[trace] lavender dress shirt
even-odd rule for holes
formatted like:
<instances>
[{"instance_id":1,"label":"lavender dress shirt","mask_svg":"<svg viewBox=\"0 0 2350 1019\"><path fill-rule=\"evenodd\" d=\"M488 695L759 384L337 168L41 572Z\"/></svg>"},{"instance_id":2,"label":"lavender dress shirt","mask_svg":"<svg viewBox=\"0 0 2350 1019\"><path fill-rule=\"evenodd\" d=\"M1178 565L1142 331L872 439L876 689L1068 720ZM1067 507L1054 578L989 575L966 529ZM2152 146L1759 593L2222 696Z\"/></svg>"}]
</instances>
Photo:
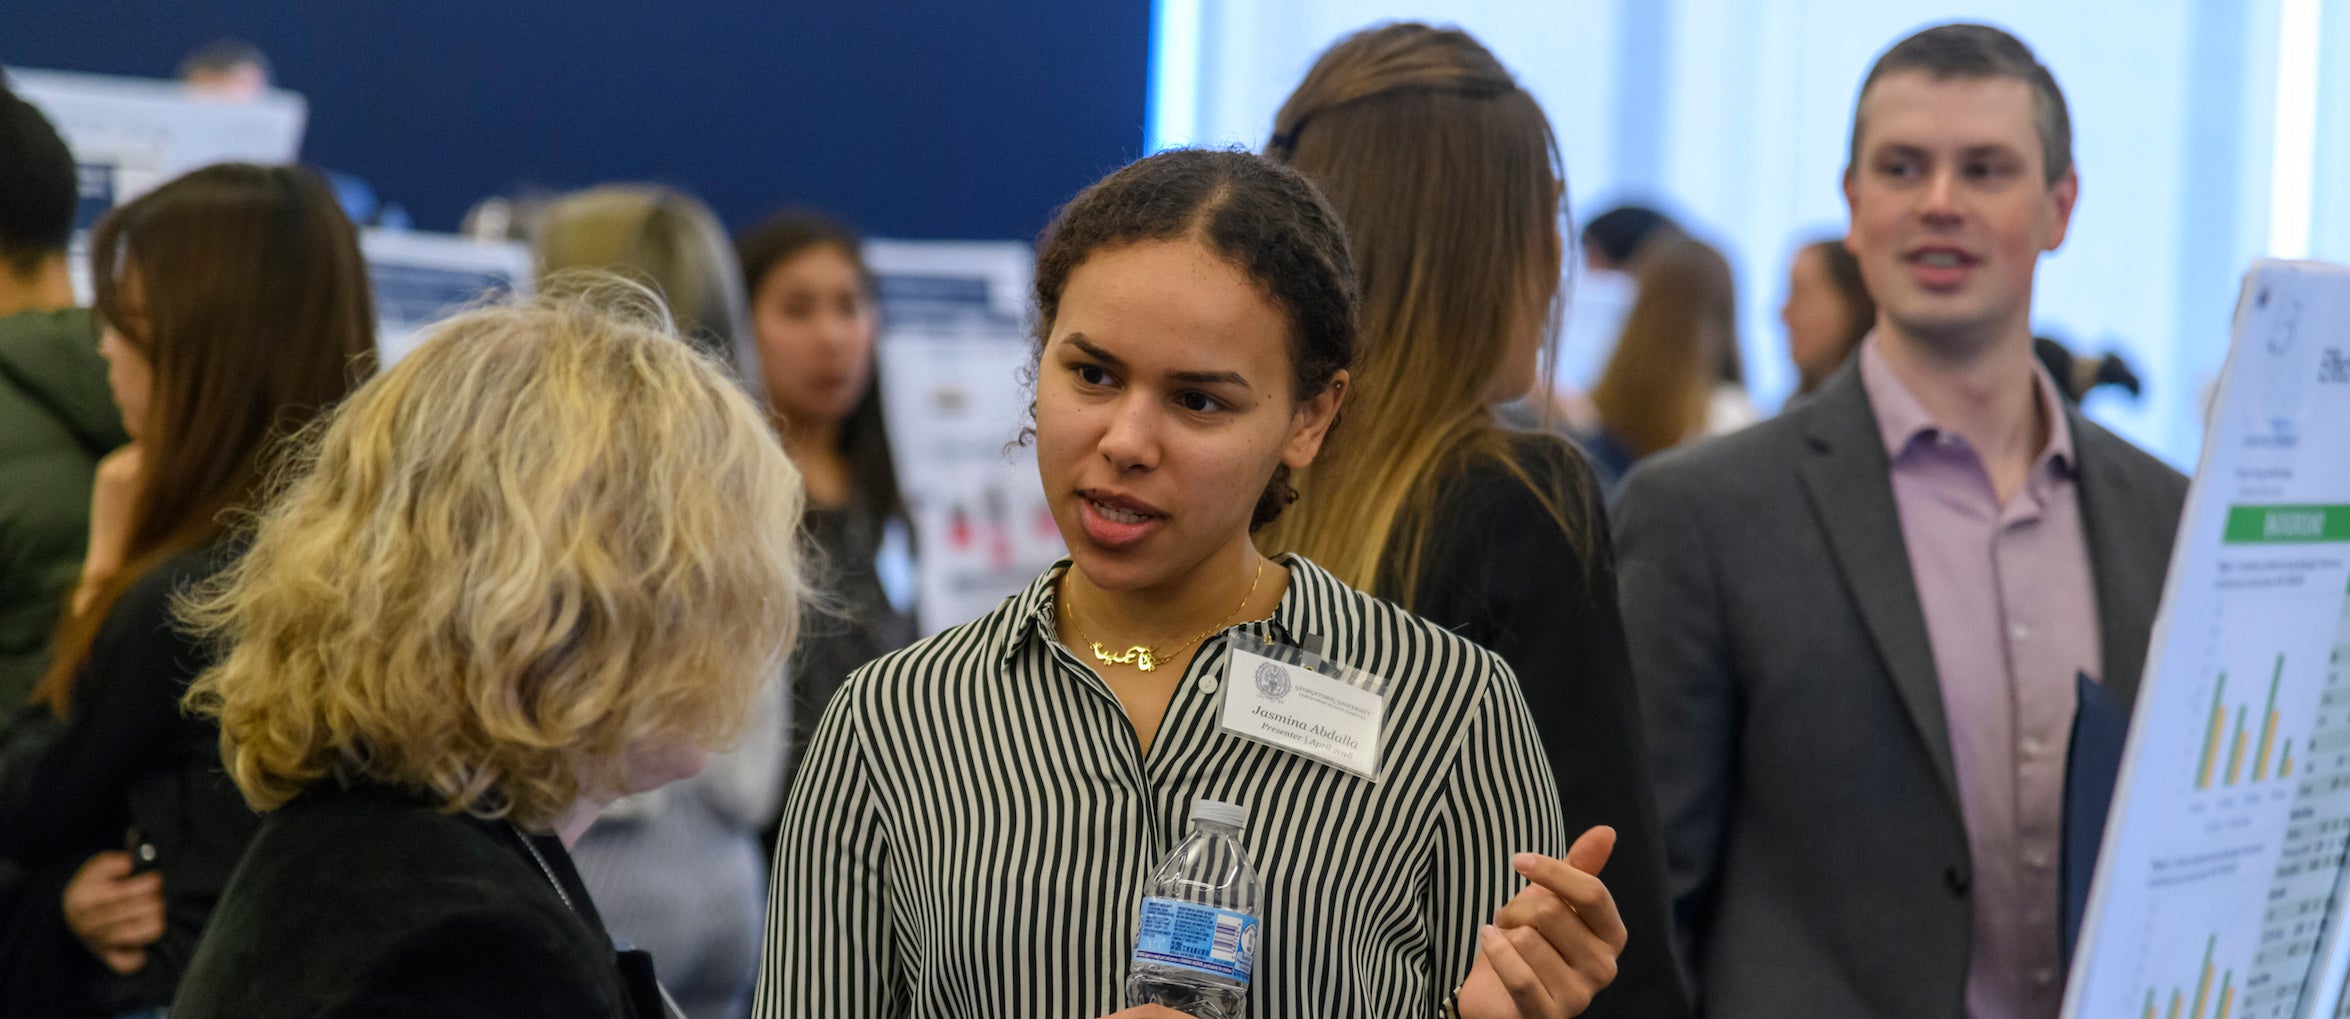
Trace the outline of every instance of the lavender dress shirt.
<instances>
[{"instance_id":1,"label":"lavender dress shirt","mask_svg":"<svg viewBox=\"0 0 2350 1019\"><path fill-rule=\"evenodd\" d=\"M1863 344L1860 372L1891 463L1891 483L1941 691L1973 871L1971 956L1965 995L1969 1019L2055 1019L2061 1008L2063 970L2059 942L2059 871L2066 756L2076 705L2075 673L2102 681L2097 597L2074 477L2076 461L2064 410L2052 382L2035 366L2033 380L2050 435L2022 487L2001 505L1984 462L1964 438L1937 423L1891 368L1873 335Z\"/></svg>"}]
</instances>

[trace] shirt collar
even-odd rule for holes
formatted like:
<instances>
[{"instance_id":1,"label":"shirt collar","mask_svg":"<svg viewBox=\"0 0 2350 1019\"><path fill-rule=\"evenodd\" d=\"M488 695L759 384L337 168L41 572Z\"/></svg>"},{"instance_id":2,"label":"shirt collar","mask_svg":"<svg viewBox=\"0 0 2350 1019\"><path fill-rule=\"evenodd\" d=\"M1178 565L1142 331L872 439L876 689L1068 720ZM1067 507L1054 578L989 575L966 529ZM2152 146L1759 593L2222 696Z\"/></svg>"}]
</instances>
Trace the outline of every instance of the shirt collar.
<instances>
[{"instance_id":1,"label":"shirt collar","mask_svg":"<svg viewBox=\"0 0 2350 1019\"><path fill-rule=\"evenodd\" d=\"M1888 458L1897 462L1921 437L1929 441L1953 432L1941 426L1891 367L1879 348L1880 336L1872 331L1861 344L1860 373ZM2069 471L2076 461L2066 408L2053 382L2035 356L2031 369L2035 394L2050 425L2048 440L2035 461L2035 467L2052 461Z\"/></svg>"},{"instance_id":2,"label":"shirt collar","mask_svg":"<svg viewBox=\"0 0 2350 1019\"><path fill-rule=\"evenodd\" d=\"M1274 560L1290 568L1290 583L1271 616L1263 620L1233 624L1233 629L1249 629L1273 641L1298 646L1325 656L1344 646L1351 634L1338 632L1346 615L1338 610L1343 598L1360 596L1353 589L1302 556L1286 552ZM1006 662L1021 653L1030 642L1046 640L1057 630L1055 603L1061 576L1071 568L1071 560L1062 558L1014 597L1006 627L998 634L997 659Z\"/></svg>"}]
</instances>

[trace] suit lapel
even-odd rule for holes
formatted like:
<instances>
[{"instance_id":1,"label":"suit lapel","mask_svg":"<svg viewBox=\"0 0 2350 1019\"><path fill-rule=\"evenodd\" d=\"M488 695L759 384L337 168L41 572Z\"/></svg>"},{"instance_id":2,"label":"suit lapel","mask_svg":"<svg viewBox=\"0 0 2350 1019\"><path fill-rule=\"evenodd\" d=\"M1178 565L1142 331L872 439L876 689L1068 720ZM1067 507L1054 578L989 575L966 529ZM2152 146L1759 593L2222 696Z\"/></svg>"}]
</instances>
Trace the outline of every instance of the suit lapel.
<instances>
[{"instance_id":1,"label":"suit lapel","mask_svg":"<svg viewBox=\"0 0 2350 1019\"><path fill-rule=\"evenodd\" d=\"M1889 465L1854 358L1802 409L1807 446L1802 459L1802 477L1818 522L1883 664L1932 761L1946 794L1956 803L1957 791L1946 717L1928 631L1919 602L1890 480Z\"/></svg>"}]
</instances>

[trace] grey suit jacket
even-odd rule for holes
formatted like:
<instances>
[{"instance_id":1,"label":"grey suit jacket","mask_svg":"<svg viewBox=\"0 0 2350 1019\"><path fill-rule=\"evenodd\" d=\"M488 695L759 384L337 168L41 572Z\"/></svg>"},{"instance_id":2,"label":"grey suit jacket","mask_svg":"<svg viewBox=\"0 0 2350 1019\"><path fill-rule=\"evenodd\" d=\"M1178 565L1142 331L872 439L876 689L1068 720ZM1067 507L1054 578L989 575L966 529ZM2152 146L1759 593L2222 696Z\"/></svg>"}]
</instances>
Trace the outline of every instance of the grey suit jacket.
<instances>
[{"instance_id":1,"label":"grey suit jacket","mask_svg":"<svg viewBox=\"0 0 2350 1019\"><path fill-rule=\"evenodd\" d=\"M1614 514L1623 612L1648 731L1682 956L1706 1017L1961 1017L1969 955L1971 870L1938 679L1894 500L1887 457L1854 359L1811 400L1745 431L1672 451L1643 464L1627 478ZM2095 581L2107 690L2123 705L2133 703L2187 483L2179 473L2069 410L2078 463L2077 487Z\"/></svg>"}]
</instances>

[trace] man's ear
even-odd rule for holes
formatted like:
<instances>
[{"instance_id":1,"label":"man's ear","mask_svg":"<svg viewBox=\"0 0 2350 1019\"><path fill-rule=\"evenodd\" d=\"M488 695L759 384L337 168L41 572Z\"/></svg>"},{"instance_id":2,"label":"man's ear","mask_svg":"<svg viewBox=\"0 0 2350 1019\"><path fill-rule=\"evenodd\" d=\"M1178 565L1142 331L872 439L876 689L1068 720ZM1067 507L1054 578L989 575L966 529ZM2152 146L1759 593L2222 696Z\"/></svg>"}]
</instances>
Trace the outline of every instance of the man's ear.
<instances>
[{"instance_id":1,"label":"man's ear","mask_svg":"<svg viewBox=\"0 0 2350 1019\"><path fill-rule=\"evenodd\" d=\"M2069 221L2079 196L2079 181L2076 169L2068 168L2062 176L2049 187L2049 197L2055 207L2051 232L2044 242L2043 250L2052 252L2060 248L2069 230Z\"/></svg>"}]
</instances>

